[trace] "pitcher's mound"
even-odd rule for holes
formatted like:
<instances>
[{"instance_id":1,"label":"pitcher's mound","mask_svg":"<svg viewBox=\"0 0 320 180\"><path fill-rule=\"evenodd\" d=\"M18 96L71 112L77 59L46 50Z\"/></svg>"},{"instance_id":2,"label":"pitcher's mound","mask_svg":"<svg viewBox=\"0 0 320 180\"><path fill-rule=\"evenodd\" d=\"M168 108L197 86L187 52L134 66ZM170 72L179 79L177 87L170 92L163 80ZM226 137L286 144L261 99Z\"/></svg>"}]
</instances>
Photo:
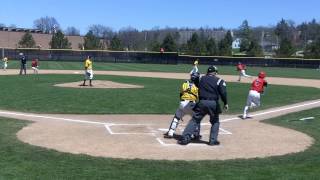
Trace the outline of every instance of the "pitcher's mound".
<instances>
[{"instance_id":1,"label":"pitcher's mound","mask_svg":"<svg viewBox=\"0 0 320 180\"><path fill-rule=\"evenodd\" d=\"M55 84L54 86L62 87L75 88L144 88L144 86L135 85L129 84L119 83L110 81L94 80L92 82L93 86L89 86L89 81L86 82L86 86L81 86L83 82L83 81L67 83L59 84Z\"/></svg>"}]
</instances>

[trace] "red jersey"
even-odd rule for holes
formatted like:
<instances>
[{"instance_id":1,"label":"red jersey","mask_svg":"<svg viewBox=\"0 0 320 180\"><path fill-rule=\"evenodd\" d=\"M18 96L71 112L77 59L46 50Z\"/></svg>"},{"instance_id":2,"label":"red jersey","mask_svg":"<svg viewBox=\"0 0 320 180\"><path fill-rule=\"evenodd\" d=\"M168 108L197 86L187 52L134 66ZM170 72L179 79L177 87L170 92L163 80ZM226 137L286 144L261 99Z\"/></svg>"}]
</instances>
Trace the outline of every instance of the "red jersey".
<instances>
[{"instance_id":1,"label":"red jersey","mask_svg":"<svg viewBox=\"0 0 320 180\"><path fill-rule=\"evenodd\" d=\"M38 66L38 62L36 60L32 60L32 64L31 62L32 67L37 67Z\"/></svg>"},{"instance_id":2,"label":"red jersey","mask_svg":"<svg viewBox=\"0 0 320 180\"><path fill-rule=\"evenodd\" d=\"M238 72L239 71L247 69L245 68L247 67L243 64L238 64L237 67Z\"/></svg>"},{"instance_id":3,"label":"red jersey","mask_svg":"<svg viewBox=\"0 0 320 180\"><path fill-rule=\"evenodd\" d=\"M251 85L251 90L254 90L260 93L262 93L264 91L264 87L267 86L267 81L265 81L265 80L261 78L258 78L254 80Z\"/></svg>"}]
</instances>

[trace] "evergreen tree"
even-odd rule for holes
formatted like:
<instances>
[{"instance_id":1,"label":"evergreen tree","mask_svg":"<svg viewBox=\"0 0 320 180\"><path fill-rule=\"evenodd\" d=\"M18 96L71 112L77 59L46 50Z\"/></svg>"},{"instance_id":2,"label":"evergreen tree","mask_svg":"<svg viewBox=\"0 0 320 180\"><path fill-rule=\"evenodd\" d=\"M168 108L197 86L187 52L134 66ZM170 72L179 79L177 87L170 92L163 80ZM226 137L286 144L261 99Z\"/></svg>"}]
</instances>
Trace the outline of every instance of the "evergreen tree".
<instances>
[{"instance_id":1,"label":"evergreen tree","mask_svg":"<svg viewBox=\"0 0 320 180\"><path fill-rule=\"evenodd\" d=\"M110 48L111 50L115 50L119 51L123 50L123 48L121 44L121 40L115 35L111 40L110 44Z\"/></svg>"},{"instance_id":2,"label":"evergreen tree","mask_svg":"<svg viewBox=\"0 0 320 180\"><path fill-rule=\"evenodd\" d=\"M102 49L102 44L100 43L100 39L93 34L93 31L89 31L85 36L84 39L84 48L87 50L93 50Z\"/></svg>"},{"instance_id":3,"label":"evergreen tree","mask_svg":"<svg viewBox=\"0 0 320 180\"><path fill-rule=\"evenodd\" d=\"M245 38L250 39L252 35L252 32L250 28L249 24L247 20L244 20L239 28L240 32L240 38Z\"/></svg>"},{"instance_id":4,"label":"evergreen tree","mask_svg":"<svg viewBox=\"0 0 320 180\"><path fill-rule=\"evenodd\" d=\"M263 52L262 48L259 43L255 40L253 40L250 42L249 49L247 52L247 55L252 57L254 56L256 57L263 56Z\"/></svg>"},{"instance_id":5,"label":"evergreen tree","mask_svg":"<svg viewBox=\"0 0 320 180\"><path fill-rule=\"evenodd\" d=\"M294 53L295 49L292 44L292 43L289 39L285 38L283 39L282 39L280 43L280 47L276 52L278 57L289 57Z\"/></svg>"},{"instance_id":6,"label":"evergreen tree","mask_svg":"<svg viewBox=\"0 0 320 180\"><path fill-rule=\"evenodd\" d=\"M224 38L219 42L219 55L224 56L231 56L232 54L232 38L231 33L232 32L228 31Z\"/></svg>"},{"instance_id":7,"label":"evergreen tree","mask_svg":"<svg viewBox=\"0 0 320 180\"><path fill-rule=\"evenodd\" d=\"M232 46L233 39L231 33L231 32L232 31L228 30L224 38L225 38L225 40L228 45Z\"/></svg>"},{"instance_id":8,"label":"evergreen tree","mask_svg":"<svg viewBox=\"0 0 320 180\"><path fill-rule=\"evenodd\" d=\"M288 22L283 19L282 18L280 22L278 22L278 25L277 23L276 27L274 31L275 33L278 37L280 41L280 42L285 39L288 39L286 40L290 39L290 28Z\"/></svg>"},{"instance_id":9,"label":"evergreen tree","mask_svg":"<svg viewBox=\"0 0 320 180\"><path fill-rule=\"evenodd\" d=\"M19 47L24 48L33 48L37 45L36 44L31 33L27 32L22 36L22 37L18 44L19 44Z\"/></svg>"},{"instance_id":10,"label":"evergreen tree","mask_svg":"<svg viewBox=\"0 0 320 180\"><path fill-rule=\"evenodd\" d=\"M212 38L211 38L207 40L205 44L206 44L206 46L207 54L211 56L215 56L218 55L218 50L215 40Z\"/></svg>"},{"instance_id":11,"label":"evergreen tree","mask_svg":"<svg viewBox=\"0 0 320 180\"><path fill-rule=\"evenodd\" d=\"M164 48L165 51L169 52L173 52L177 51L177 46L172 36L170 35L172 34L167 34L167 35L164 39L161 47Z\"/></svg>"},{"instance_id":12,"label":"evergreen tree","mask_svg":"<svg viewBox=\"0 0 320 180\"><path fill-rule=\"evenodd\" d=\"M65 37L61 30L58 30L58 32L53 34L52 37L52 39L50 43L49 44L51 47L51 49L70 49L71 47L71 43L69 42L67 37Z\"/></svg>"},{"instance_id":13,"label":"evergreen tree","mask_svg":"<svg viewBox=\"0 0 320 180\"><path fill-rule=\"evenodd\" d=\"M201 53L201 49L199 39L199 35L198 37L197 33L193 33L191 38L187 41L188 53L191 54L196 55L200 55Z\"/></svg>"},{"instance_id":14,"label":"evergreen tree","mask_svg":"<svg viewBox=\"0 0 320 180\"><path fill-rule=\"evenodd\" d=\"M318 59L320 58L320 37L318 37L315 41L308 45L305 52L305 58L309 58Z\"/></svg>"},{"instance_id":15,"label":"evergreen tree","mask_svg":"<svg viewBox=\"0 0 320 180\"><path fill-rule=\"evenodd\" d=\"M149 49L151 49L151 51L159 52L161 47L160 43L157 41L156 40L152 41L149 45Z\"/></svg>"},{"instance_id":16,"label":"evergreen tree","mask_svg":"<svg viewBox=\"0 0 320 180\"><path fill-rule=\"evenodd\" d=\"M242 24L239 28L240 33L239 34L239 35L241 39L240 48L240 52L246 52L250 51L250 46L253 39L252 34L252 32L249 25L247 20L244 20Z\"/></svg>"},{"instance_id":17,"label":"evergreen tree","mask_svg":"<svg viewBox=\"0 0 320 180\"><path fill-rule=\"evenodd\" d=\"M246 38L242 38L241 40L240 47L240 52L245 52L250 51L250 44L251 44L250 40Z\"/></svg>"}]
</instances>

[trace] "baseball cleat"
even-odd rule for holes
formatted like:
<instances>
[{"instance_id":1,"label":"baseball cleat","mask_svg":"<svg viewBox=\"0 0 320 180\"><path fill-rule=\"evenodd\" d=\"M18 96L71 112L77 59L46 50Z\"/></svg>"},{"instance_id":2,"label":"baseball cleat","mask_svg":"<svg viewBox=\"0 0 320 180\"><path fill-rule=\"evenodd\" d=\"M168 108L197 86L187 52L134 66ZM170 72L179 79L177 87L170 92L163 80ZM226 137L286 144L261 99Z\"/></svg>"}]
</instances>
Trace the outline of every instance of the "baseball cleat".
<instances>
[{"instance_id":1,"label":"baseball cleat","mask_svg":"<svg viewBox=\"0 0 320 180\"><path fill-rule=\"evenodd\" d=\"M208 144L209 146L213 146L220 145L220 142L219 141L215 141L213 142L209 142Z\"/></svg>"},{"instance_id":2,"label":"baseball cleat","mask_svg":"<svg viewBox=\"0 0 320 180\"><path fill-rule=\"evenodd\" d=\"M174 135L169 135L168 131L167 133L163 134L164 136L164 138L170 139L174 137Z\"/></svg>"}]
</instances>

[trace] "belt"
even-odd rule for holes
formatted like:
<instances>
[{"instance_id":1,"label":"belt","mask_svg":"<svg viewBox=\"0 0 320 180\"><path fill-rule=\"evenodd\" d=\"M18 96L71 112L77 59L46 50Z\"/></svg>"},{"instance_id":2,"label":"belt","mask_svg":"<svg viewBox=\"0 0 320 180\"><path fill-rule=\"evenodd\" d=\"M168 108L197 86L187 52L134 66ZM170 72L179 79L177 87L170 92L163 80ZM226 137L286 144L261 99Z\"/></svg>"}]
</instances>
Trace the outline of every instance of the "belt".
<instances>
[{"instance_id":1,"label":"belt","mask_svg":"<svg viewBox=\"0 0 320 180\"><path fill-rule=\"evenodd\" d=\"M189 100L181 100L181 103L183 101L187 101L195 103L195 101Z\"/></svg>"}]
</instances>

